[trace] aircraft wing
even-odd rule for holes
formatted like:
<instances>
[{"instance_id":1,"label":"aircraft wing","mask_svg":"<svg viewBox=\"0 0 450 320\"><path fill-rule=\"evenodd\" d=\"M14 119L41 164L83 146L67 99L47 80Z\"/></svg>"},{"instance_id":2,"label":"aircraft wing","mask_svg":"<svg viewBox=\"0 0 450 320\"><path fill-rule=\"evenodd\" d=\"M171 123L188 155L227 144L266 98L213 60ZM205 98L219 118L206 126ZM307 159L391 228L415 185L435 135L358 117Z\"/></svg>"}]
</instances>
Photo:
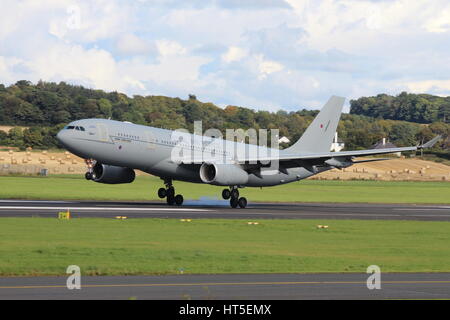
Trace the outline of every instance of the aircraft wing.
<instances>
[{"instance_id":1,"label":"aircraft wing","mask_svg":"<svg viewBox=\"0 0 450 320\"><path fill-rule=\"evenodd\" d=\"M419 147L403 147L401 148L372 149L353 151L336 152L332 152L316 154L296 155L284 154L280 154L279 159L280 161L291 160L305 160L326 158L347 157L354 157L369 156L373 155L395 153L399 152L412 151L416 151ZM271 159L260 159L260 161L267 161Z\"/></svg>"},{"instance_id":2,"label":"aircraft wing","mask_svg":"<svg viewBox=\"0 0 450 320\"><path fill-rule=\"evenodd\" d=\"M437 136L423 145L408 147L389 148L377 149L372 149L351 151L335 152L318 153L310 154L288 154L280 152L278 159L281 162L285 161L300 160L310 160L332 158L347 158L368 156L401 152L412 151L416 151L418 150L432 147L435 143L441 139L441 136ZM260 157L262 158L247 159L243 162L256 162L258 161L263 162L277 160L277 157ZM385 160L387 159L377 159L377 161Z\"/></svg>"},{"instance_id":3,"label":"aircraft wing","mask_svg":"<svg viewBox=\"0 0 450 320\"><path fill-rule=\"evenodd\" d=\"M249 164L268 163L272 161L286 162L293 161L301 161L316 160L324 162L326 159L337 158L347 158L367 156L400 152L411 151L415 151L419 149L419 147L405 147L401 148L372 149L366 150L355 151L337 152L332 152L316 154L305 154L301 155L297 154L284 154L280 152L278 155L258 157L246 157L242 159L236 159L230 162L244 164ZM221 159L204 157L201 157L193 159L190 158L186 159L180 159L179 163L188 164L201 164L205 162L210 163L216 162ZM388 159L376 159L379 161Z\"/></svg>"},{"instance_id":4,"label":"aircraft wing","mask_svg":"<svg viewBox=\"0 0 450 320\"><path fill-rule=\"evenodd\" d=\"M281 149L276 155L262 156L253 156L236 159L230 162L242 164L260 164L269 163L272 161L277 161L288 164L288 167L297 166L301 162L310 161L308 162L325 163L330 164L329 159L346 159L350 160L356 157L360 157L385 154L401 152L414 151L432 147L442 136L438 136L422 145L406 147L375 149L348 151L336 152L314 153L296 154L284 153ZM201 157L196 159L180 159L179 163L188 164L201 164L205 162L217 162L218 158ZM372 161L376 161L389 160L385 158L381 159L363 160L352 162L352 163Z\"/></svg>"}]
</instances>

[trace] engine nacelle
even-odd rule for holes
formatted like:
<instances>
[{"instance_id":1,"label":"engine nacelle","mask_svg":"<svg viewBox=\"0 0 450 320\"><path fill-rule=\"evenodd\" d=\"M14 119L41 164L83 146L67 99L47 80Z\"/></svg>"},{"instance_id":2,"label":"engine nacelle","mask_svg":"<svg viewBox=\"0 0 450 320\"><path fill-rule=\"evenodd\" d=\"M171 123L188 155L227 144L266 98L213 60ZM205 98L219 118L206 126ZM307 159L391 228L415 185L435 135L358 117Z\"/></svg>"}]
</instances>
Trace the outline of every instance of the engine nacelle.
<instances>
[{"instance_id":1,"label":"engine nacelle","mask_svg":"<svg viewBox=\"0 0 450 320\"><path fill-rule=\"evenodd\" d=\"M108 184L113 184L130 183L135 180L135 173L133 169L102 164L97 162L93 168L93 173L92 180L96 182Z\"/></svg>"},{"instance_id":2,"label":"engine nacelle","mask_svg":"<svg viewBox=\"0 0 450 320\"><path fill-rule=\"evenodd\" d=\"M200 168L200 177L203 182L215 185L224 186L228 186L245 185L248 181L249 177L247 172L238 166L231 164L222 164L204 163Z\"/></svg>"}]
</instances>

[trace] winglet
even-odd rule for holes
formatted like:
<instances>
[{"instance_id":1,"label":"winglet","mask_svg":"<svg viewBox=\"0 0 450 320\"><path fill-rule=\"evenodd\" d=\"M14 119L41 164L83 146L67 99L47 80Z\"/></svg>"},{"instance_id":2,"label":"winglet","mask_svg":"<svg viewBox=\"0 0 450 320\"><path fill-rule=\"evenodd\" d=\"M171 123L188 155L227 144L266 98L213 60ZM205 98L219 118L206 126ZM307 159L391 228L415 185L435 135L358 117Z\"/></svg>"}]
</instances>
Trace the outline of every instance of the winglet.
<instances>
[{"instance_id":1,"label":"winglet","mask_svg":"<svg viewBox=\"0 0 450 320\"><path fill-rule=\"evenodd\" d=\"M431 140L422 145L419 146L418 149L430 148L434 146L442 137L443 136L439 135L435 137Z\"/></svg>"}]
</instances>

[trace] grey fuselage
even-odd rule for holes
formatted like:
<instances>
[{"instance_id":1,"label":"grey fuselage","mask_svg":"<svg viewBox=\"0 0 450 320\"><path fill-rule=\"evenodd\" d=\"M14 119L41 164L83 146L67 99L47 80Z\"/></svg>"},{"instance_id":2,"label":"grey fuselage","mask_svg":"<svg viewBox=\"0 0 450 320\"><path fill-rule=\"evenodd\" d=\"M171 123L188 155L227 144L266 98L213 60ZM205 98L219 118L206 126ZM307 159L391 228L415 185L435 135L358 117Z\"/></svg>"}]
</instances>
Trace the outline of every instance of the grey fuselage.
<instances>
[{"instance_id":1,"label":"grey fuselage","mask_svg":"<svg viewBox=\"0 0 450 320\"><path fill-rule=\"evenodd\" d=\"M72 122L67 126L83 128L85 131L63 129L56 136L66 149L76 155L85 159L94 159L102 164L137 169L162 178L198 183L203 183L199 172L200 164L196 163L187 164L174 161L172 155L177 144L173 139L174 131L112 120L100 119L86 119ZM323 167L314 172L303 167L294 167L281 170L267 170L249 174L248 182L244 186L254 187L273 186L300 180L332 168ZM196 150L206 158L219 155L231 163L235 157L236 146L247 148L254 153L263 152L273 152L274 149L215 138L205 138L209 142L213 140L222 147L211 149L203 142L195 143L197 136L189 134L194 142L180 146L188 151ZM276 151L282 153L282 149Z\"/></svg>"}]
</instances>

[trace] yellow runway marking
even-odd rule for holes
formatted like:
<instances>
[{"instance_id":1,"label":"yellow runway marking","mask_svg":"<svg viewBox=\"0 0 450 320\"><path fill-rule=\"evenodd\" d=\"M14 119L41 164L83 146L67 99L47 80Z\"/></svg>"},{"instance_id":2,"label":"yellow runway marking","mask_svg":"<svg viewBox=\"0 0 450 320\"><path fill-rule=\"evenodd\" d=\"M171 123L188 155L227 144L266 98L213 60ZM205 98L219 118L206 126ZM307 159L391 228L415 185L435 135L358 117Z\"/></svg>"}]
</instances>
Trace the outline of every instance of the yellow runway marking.
<instances>
[{"instance_id":1,"label":"yellow runway marking","mask_svg":"<svg viewBox=\"0 0 450 320\"><path fill-rule=\"evenodd\" d=\"M311 282L244 282L234 283L230 282L218 283L183 283L139 284L100 284L82 285L82 287L87 288L117 287L170 287L201 286L234 286L257 285L310 285L333 284L366 284L366 281L341 281L321 282L319 281L315 282L309 281ZM382 284L450 284L450 281L382 281ZM54 288L66 288L66 285L44 285L40 286L0 286L0 289L31 289Z\"/></svg>"}]
</instances>

